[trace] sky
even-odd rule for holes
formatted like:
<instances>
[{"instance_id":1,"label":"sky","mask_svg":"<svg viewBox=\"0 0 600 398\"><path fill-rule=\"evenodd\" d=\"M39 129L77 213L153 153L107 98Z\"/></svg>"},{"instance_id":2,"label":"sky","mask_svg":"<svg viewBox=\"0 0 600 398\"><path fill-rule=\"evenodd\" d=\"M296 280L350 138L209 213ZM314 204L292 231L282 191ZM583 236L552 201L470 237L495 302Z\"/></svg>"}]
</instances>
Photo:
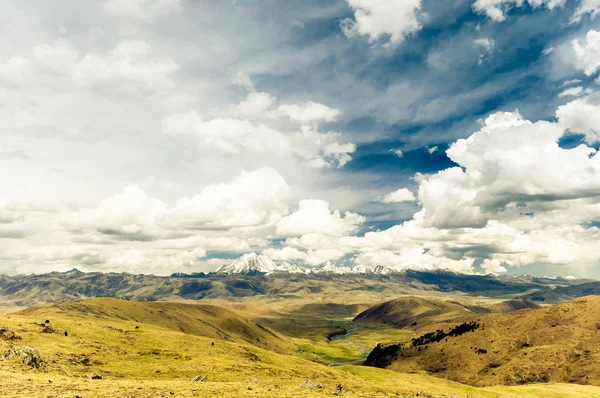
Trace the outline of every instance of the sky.
<instances>
[{"instance_id":1,"label":"sky","mask_svg":"<svg viewBox=\"0 0 600 398\"><path fill-rule=\"evenodd\" d=\"M600 278L600 67L600 0L56 0L52 2L26 0L0 3L0 273L12 275L72 270L158 274L208 272L248 252L263 254L280 264L442 269L465 273L524 274Z\"/></svg>"}]
</instances>

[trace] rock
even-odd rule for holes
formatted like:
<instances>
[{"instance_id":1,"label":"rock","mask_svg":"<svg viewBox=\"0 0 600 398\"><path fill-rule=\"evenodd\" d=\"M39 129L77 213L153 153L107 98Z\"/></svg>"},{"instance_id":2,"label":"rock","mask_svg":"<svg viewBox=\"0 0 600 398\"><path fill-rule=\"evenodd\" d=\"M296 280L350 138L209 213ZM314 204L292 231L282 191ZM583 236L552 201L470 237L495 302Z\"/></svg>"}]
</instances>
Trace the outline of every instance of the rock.
<instances>
[{"instance_id":1,"label":"rock","mask_svg":"<svg viewBox=\"0 0 600 398\"><path fill-rule=\"evenodd\" d=\"M9 329L4 328L0 328L0 339L7 341L21 340L21 337L19 336L13 331Z\"/></svg>"},{"instance_id":2,"label":"rock","mask_svg":"<svg viewBox=\"0 0 600 398\"><path fill-rule=\"evenodd\" d=\"M300 384L300 388L321 389L322 389L325 387L321 384L317 384L308 379L306 380Z\"/></svg>"},{"instance_id":3,"label":"rock","mask_svg":"<svg viewBox=\"0 0 600 398\"><path fill-rule=\"evenodd\" d=\"M54 328L53 328L47 324L42 327L42 333L47 333L52 334L50 333L55 333L55 332Z\"/></svg>"},{"instance_id":4,"label":"rock","mask_svg":"<svg viewBox=\"0 0 600 398\"><path fill-rule=\"evenodd\" d=\"M102 376L96 373L86 374L85 378L93 380L101 380L102 378Z\"/></svg>"},{"instance_id":5,"label":"rock","mask_svg":"<svg viewBox=\"0 0 600 398\"><path fill-rule=\"evenodd\" d=\"M208 379L208 375L198 375L191 380L193 382L206 382Z\"/></svg>"},{"instance_id":6,"label":"rock","mask_svg":"<svg viewBox=\"0 0 600 398\"><path fill-rule=\"evenodd\" d=\"M23 346L21 347L9 347L7 351L1 356L6 359L12 359L10 358L18 357L23 364L36 368L41 368L45 366L39 352L36 348L27 346Z\"/></svg>"}]
</instances>

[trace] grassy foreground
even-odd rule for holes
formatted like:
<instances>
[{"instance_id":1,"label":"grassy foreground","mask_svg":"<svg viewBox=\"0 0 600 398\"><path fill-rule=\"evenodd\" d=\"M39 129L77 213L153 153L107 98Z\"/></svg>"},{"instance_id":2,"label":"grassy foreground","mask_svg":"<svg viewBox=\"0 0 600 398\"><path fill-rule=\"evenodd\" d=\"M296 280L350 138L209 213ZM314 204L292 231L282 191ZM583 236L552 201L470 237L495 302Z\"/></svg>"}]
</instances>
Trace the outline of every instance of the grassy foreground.
<instances>
[{"instance_id":1,"label":"grassy foreground","mask_svg":"<svg viewBox=\"0 0 600 398\"><path fill-rule=\"evenodd\" d=\"M0 396L21 397L193 397L314 397L338 395L337 386L342 385L341 395L353 397L398 397L411 395L443 397L600 397L600 388L588 386L552 384L505 387L476 388L421 374L404 374L386 370L357 366L329 367L303 359L298 353L279 353L259 347L248 341L248 337L256 332L251 324L240 323L237 315L231 313L232 320L220 318L219 325L187 315L196 313L194 309L182 305L176 310L186 323L170 319L163 313L153 313L142 305L126 316L114 309L115 300L94 300L92 311L88 302L85 311L75 306L48 306L23 313L0 316L0 327L14 331L22 339L0 343L0 345L32 346L38 349L46 365L44 369L33 369L21 364L15 359L0 359ZM271 346L266 337L271 335L278 346L288 346L282 337L259 328L263 346ZM91 373L101 374L103 380L91 380L84 377ZM206 382L191 382L198 375L208 376ZM54 332L42 331L47 319ZM216 327L223 335L201 335L215 332Z\"/></svg>"}]
</instances>

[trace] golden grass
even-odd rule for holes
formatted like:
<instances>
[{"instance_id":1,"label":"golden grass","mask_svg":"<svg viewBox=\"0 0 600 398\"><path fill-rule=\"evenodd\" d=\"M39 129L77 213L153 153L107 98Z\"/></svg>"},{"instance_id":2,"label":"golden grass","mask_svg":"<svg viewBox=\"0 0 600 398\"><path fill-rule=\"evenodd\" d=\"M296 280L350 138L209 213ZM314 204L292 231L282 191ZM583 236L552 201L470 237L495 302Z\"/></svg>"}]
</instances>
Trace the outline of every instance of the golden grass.
<instances>
[{"instance_id":1,"label":"golden grass","mask_svg":"<svg viewBox=\"0 0 600 398\"><path fill-rule=\"evenodd\" d=\"M110 300L93 300L77 304L47 306L7 316L0 316L0 325L13 330L23 338L13 344L34 346L39 350L47 365L45 370L33 370L12 360L0 360L0 394L18 397L168 397L172 396L229 397L314 397L334 394L339 383L343 386L344 396L361 397L406 396L424 392L437 396L476 397L547 396L600 397L600 390L596 387L560 384L507 387L476 388L420 374L402 374L387 370L356 366L329 367L303 359L298 355L284 354L258 347L241 337L247 335L237 322L228 323L226 318L219 319L221 330L228 334L228 340L200 335L204 332L212 334L213 326L205 329L193 323L190 316L185 325L193 334L178 330L165 313L162 321L150 313L160 307L149 304L134 304ZM58 333L42 333L40 325L47 319ZM363 341L373 341L379 331L373 329L364 333ZM91 372L102 374L104 380L89 380L82 377ZM208 375L208 382L190 382L197 374ZM196 310L177 304L174 308L189 315ZM239 316L224 310L219 315L239 321ZM204 326L209 314L195 320ZM222 325L237 325L231 331ZM89 364L82 364L84 358L89 358ZM220 311L214 307L209 309L214 313ZM340 358L353 353L342 353Z\"/></svg>"}]
</instances>

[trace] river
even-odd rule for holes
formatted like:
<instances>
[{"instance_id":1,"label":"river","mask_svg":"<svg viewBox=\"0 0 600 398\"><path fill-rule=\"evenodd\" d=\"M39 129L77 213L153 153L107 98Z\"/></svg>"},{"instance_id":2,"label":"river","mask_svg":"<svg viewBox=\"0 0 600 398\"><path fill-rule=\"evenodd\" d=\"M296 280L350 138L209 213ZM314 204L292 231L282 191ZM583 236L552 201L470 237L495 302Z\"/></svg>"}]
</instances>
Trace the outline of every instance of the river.
<instances>
[{"instance_id":1,"label":"river","mask_svg":"<svg viewBox=\"0 0 600 398\"><path fill-rule=\"evenodd\" d=\"M360 358L351 360L330 363L328 366L331 367L341 366L343 365L362 364L366 359L373 348L366 344L353 341L348 338L358 333L360 327L355 324L349 323L343 325L342 328L346 330L345 334L332 337L331 341L342 341L350 345L354 346L357 350L361 352L362 356Z\"/></svg>"}]
</instances>

